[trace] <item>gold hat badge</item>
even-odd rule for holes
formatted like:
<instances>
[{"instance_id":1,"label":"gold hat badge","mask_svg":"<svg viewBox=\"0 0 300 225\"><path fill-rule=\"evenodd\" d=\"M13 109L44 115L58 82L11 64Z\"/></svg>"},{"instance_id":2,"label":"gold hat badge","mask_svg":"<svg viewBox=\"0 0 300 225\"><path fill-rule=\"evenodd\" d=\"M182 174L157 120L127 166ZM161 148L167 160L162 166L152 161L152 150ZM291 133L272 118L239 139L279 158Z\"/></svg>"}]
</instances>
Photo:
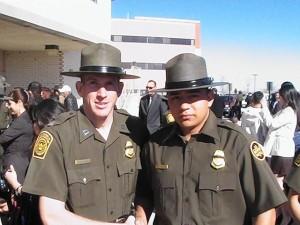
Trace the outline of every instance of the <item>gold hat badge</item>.
<instances>
[{"instance_id":1,"label":"gold hat badge","mask_svg":"<svg viewBox=\"0 0 300 225\"><path fill-rule=\"evenodd\" d=\"M133 144L129 141L127 141L125 147L125 155L126 157L131 159L135 157L135 152L133 146Z\"/></svg>"},{"instance_id":2,"label":"gold hat badge","mask_svg":"<svg viewBox=\"0 0 300 225\"><path fill-rule=\"evenodd\" d=\"M225 167L225 158L224 151L220 150L216 150L214 153L213 158L211 164L211 166L215 169L220 169L224 167Z\"/></svg>"}]
</instances>

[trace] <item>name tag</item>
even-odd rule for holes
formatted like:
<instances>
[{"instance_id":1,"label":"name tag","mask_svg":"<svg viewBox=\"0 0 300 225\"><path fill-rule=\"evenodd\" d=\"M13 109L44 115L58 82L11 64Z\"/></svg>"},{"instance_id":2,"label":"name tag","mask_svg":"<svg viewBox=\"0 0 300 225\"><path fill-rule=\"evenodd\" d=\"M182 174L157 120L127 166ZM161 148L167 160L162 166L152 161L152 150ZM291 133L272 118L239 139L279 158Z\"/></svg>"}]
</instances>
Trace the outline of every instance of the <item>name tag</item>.
<instances>
[{"instance_id":1,"label":"name tag","mask_svg":"<svg viewBox=\"0 0 300 225\"><path fill-rule=\"evenodd\" d=\"M168 165L166 164L164 165L162 164L158 165L155 165L155 168L158 169L163 170L167 170L168 169Z\"/></svg>"},{"instance_id":2,"label":"name tag","mask_svg":"<svg viewBox=\"0 0 300 225\"><path fill-rule=\"evenodd\" d=\"M77 159L79 160L75 160L75 165L86 164L87 164L91 162L91 159Z\"/></svg>"}]
</instances>

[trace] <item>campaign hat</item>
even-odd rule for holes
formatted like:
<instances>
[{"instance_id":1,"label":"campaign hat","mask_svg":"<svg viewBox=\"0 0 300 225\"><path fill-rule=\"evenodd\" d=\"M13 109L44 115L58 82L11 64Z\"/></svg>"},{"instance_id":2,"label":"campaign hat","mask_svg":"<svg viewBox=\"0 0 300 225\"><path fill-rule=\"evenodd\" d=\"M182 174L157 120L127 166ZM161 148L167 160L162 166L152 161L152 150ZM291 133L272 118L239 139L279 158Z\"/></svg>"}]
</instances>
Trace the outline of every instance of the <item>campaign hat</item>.
<instances>
[{"instance_id":1,"label":"campaign hat","mask_svg":"<svg viewBox=\"0 0 300 225\"><path fill-rule=\"evenodd\" d=\"M209 77L207 73L206 63L204 58L199 56L192 53L183 53L174 57L167 62L165 67L166 73L166 80L164 89L158 89L158 91L166 92L186 90L190 90L224 85L229 83L225 82L214 82L212 77Z\"/></svg>"},{"instance_id":2,"label":"campaign hat","mask_svg":"<svg viewBox=\"0 0 300 225\"><path fill-rule=\"evenodd\" d=\"M100 76L103 75L110 75L118 77L121 79L136 79L140 76L131 75L126 73L123 69L121 63L121 54L120 50L113 46L106 43L98 43L86 47L82 49L81 54L81 65L79 71L65 71L61 73L63 75L76 77L80 77L83 75L92 74L96 74Z\"/></svg>"}]
</instances>

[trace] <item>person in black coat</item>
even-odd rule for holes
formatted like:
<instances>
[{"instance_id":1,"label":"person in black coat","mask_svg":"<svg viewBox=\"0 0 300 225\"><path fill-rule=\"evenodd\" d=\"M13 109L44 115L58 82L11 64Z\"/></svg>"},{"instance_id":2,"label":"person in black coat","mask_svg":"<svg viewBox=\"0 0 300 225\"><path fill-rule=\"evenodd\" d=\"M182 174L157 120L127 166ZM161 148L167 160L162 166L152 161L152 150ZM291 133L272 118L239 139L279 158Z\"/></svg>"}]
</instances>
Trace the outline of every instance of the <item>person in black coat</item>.
<instances>
[{"instance_id":1,"label":"person in black coat","mask_svg":"<svg viewBox=\"0 0 300 225\"><path fill-rule=\"evenodd\" d=\"M32 143L34 138L34 134L32 125L32 121L27 111L29 96L23 88L14 88L8 95L7 106L9 111L13 118L12 122L9 126L0 136L0 143L4 149L3 160L3 166L4 170L8 169L12 165L14 166L18 175L18 179L20 183L23 183L25 176L26 170L28 166L32 153Z\"/></svg>"},{"instance_id":2,"label":"person in black coat","mask_svg":"<svg viewBox=\"0 0 300 225\"><path fill-rule=\"evenodd\" d=\"M0 143L3 148L2 165L2 173L4 173L10 169L11 165L15 168L16 173L18 176L17 180L19 183L23 183L32 153L32 144L34 137L32 122L28 112L29 94L22 88L14 88L5 99L6 106L13 119L8 128L3 131L0 136ZM1 189L1 196L6 202L2 200L0 207L0 212L10 213L1 215L1 220L2 224L11 224L9 225L21 224L16 220L20 219L18 216L21 208L19 203L15 205L11 204L17 200L13 196L17 189L5 185L10 188L10 192L6 187L5 190Z\"/></svg>"},{"instance_id":3,"label":"person in black coat","mask_svg":"<svg viewBox=\"0 0 300 225\"><path fill-rule=\"evenodd\" d=\"M166 98L156 93L156 82L153 80L148 80L146 88L147 94L141 98L139 106L139 116L144 122L145 123L150 134L154 133L156 131L165 125L166 125L166 112L168 111L168 107Z\"/></svg>"}]
</instances>

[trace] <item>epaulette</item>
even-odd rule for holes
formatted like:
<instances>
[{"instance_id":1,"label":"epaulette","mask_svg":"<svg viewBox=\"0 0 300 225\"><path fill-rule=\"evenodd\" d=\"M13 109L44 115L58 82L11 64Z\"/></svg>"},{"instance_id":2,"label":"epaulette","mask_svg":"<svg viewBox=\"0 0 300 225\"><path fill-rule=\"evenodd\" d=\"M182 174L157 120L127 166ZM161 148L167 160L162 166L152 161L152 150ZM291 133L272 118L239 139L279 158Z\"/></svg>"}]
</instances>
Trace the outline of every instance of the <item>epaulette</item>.
<instances>
[{"instance_id":1,"label":"epaulette","mask_svg":"<svg viewBox=\"0 0 300 225\"><path fill-rule=\"evenodd\" d=\"M52 126L61 124L68 120L69 119L75 116L76 115L76 111L69 111L71 112L66 112L62 113L57 117L53 123L52 124L51 122Z\"/></svg>"},{"instance_id":2,"label":"epaulette","mask_svg":"<svg viewBox=\"0 0 300 225\"><path fill-rule=\"evenodd\" d=\"M239 126L238 125L228 121L220 119L218 119L217 126L226 128L234 130L238 132L240 132L244 133L244 130Z\"/></svg>"}]
</instances>

